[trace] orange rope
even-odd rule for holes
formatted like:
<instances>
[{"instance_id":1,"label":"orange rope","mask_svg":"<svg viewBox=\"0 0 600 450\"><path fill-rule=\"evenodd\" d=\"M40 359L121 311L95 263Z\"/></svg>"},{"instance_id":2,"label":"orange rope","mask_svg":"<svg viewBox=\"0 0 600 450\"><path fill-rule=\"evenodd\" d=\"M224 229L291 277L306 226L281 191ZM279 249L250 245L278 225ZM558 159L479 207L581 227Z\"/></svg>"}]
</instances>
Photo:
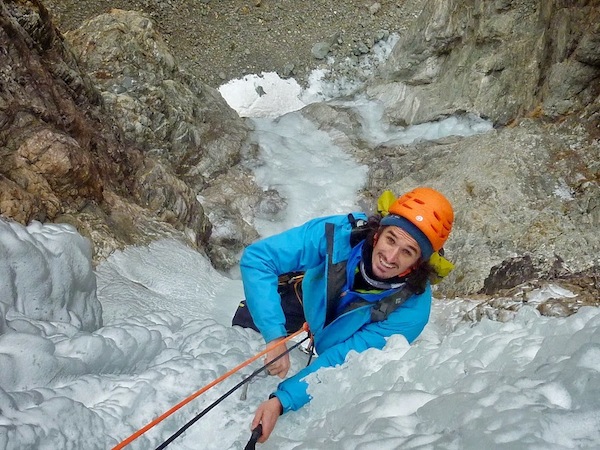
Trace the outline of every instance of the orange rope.
<instances>
[{"instance_id":1,"label":"orange rope","mask_svg":"<svg viewBox=\"0 0 600 450\"><path fill-rule=\"evenodd\" d=\"M248 365L275 348L287 342L303 332L308 331L308 327L307 323L304 323L301 329L280 341L272 345L267 346L264 350L260 352L216 379L179 403L137 431L117 445L111 450L118 450L122 449L153 427L197 397L242 368Z\"/></svg>"}]
</instances>

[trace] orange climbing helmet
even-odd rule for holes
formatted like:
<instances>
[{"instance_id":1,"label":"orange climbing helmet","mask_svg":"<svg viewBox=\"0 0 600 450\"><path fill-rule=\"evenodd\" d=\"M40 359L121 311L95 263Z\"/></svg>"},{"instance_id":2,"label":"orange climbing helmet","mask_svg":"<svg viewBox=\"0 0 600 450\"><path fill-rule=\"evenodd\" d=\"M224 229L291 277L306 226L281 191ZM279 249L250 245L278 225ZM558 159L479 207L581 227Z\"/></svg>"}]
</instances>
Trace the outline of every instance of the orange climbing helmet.
<instances>
[{"instance_id":1,"label":"orange climbing helmet","mask_svg":"<svg viewBox=\"0 0 600 450\"><path fill-rule=\"evenodd\" d=\"M441 249L446 241L451 230L454 218L453 208L447 198L439 192L431 188L425 187L418 187L400 197L389 206L389 215L382 218L381 225L395 225L405 229L417 240L421 248L423 258L428 259L432 253ZM409 224L399 218L405 218ZM429 242L424 242L423 237ZM424 236L420 236L419 230Z\"/></svg>"}]
</instances>

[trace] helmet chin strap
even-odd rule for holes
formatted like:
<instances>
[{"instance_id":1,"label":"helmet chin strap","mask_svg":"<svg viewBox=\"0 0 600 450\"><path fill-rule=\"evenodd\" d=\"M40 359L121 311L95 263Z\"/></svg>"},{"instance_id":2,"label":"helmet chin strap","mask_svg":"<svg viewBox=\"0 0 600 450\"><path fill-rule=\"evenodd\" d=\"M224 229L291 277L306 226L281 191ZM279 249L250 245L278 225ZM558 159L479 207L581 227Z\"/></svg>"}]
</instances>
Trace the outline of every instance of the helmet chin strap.
<instances>
[{"instance_id":1,"label":"helmet chin strap","mask_svg":"<svg viewBox=\"0 0 600 450\"><path fill-rule=\"evenodd\" d=\"M361 274L366 282L370 285L378 289L386 290L389 289L395 289L400 287L404 285L404 282L392 282L380 280L377 280L373 277L367 274L367 270L364 263L364 259L360 259L359 268ZM410 269L399 276L402 276L410 272Z\"/></svg>"}]
</instances>

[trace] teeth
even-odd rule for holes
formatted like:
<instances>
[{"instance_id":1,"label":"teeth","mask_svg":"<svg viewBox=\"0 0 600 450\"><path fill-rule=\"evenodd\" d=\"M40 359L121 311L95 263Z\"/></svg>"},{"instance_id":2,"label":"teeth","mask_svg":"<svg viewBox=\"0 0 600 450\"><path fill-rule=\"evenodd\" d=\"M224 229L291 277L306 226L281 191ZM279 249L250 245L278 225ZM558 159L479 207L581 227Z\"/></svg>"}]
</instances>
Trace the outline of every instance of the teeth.
<instances>
[{"instance_id":1,"label":"teeth","mask_svg":"<svg viewBox=\"0 0 600 450\"><path fill-rule=\"evenodd\" d=\"M387 263L381 258L381 255L380 258L380 262L385 268L390 269L394 268L394 266Z\"/></svg>"}]
</instances>

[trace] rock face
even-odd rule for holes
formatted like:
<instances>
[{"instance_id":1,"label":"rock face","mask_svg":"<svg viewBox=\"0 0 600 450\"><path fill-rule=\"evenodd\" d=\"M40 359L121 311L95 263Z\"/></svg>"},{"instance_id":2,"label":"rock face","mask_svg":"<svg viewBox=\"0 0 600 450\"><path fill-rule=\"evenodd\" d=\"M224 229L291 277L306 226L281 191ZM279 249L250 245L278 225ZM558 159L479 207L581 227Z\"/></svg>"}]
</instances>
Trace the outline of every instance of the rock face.
<instances>
[{"instance_id":1,"label":"rock face","mask_svg":"<svg viewBox=\"0 0 600 450\"><path fill-rule=\"evenodd\" d=\"M539 108L544 115L555 118L579 110L595 101L599 94L598 79L600 75L600 9L597 1L570 2L530 0L496 1L466 0L431 1L427 2L422 13L394 49L381 74L383 81L373 86L368 93L386 103L388 113L395 123L411 124L429 121L460 111L469 111L491 119L496 125L506 125L513 120Z\"/></svg>"},{"instance_id":2,"label":"rock face","mask_svg":"<svg viewBox=\"0 0 600 450\"><path fill-rule=\"evenodd\" d=\"M529 260L528 279L553 277L582 271L599 262L596 250L600 245L600 238L595 231L600 225L600 190L596 181L597 173L590 169L599 150L598 143L589 143L582 133L566 129L560 130L534 120L523 120L517 126L472 137L404 147L400 153L397 148L380 148L373 153L380 160L371 166L369 189L375 194L387 185L399 193L415 184L433 185L448 195L455 207L456 215L453 233L446 247L447 253L459 268L439 287L447 296L479 292L486 286L485 293L492 294L503 287L513 287L523 282L524 270L518 277L506 272L503 286L487 282L490 269L506 261L526 256ZM389 182L389 173L393 174L393 183Z\"/></svg>"},{"instance_id":3,"label":"rock face","mask_svg":"<svg viewBox=\"0 0 600 450\"><path fill-rule=\"evenodd\" d=\"M491 295L533 279L565 279L590 270L597 274L600 218L600 167L597 159L600 154L600 67L598 63L600 2L563 3L528 0L486 2L473 0L429 1L410 30L400 38L387 62L366 89L367 96L384 104L384 119L395 125L417 124L467 112L490 118L496 129L483 135L404 146L389 143L372 148L360 140L361 125L353 111L338 107L311 104L303 113L323 129L334 131L343 146L371 168L364 204L372 204L382 190L390 187L398 194L417 185L430 185L446 192L456 209L456 224L446 250L458 268L438 289L448 296L479 293Z\"/></svg>"},{"instance_id":4,"label":"rock face","mask_svg":"<svg viewBox=\"0 0 600 450\"><path fill-rule=\"evenodd\" d=\"M94 242L95 258L102 258L123 245L148 242L159 237L176 237L203 248L208 243L211 226L196 196L199 188L207 185L209 179L239 161L241 144L248 130L244 124L215 91L176 71L172 56L164 50L149 21L133 13L116 12L105 17L88 37L83 29L72 39L82 45L71 47L54 26L45 7L39 2L26 3L15 1L1 4L0 43L4 50L0 55L0 138L2 157L0 161L0 214L25 224L33 220L71 223ZM118 36L128 36L120 47L112 47ZM90 65L91 79L83 67ZM75 57L72 48L80 53Z\"/></svg>"},{"instance_id":5,"label":"rock face","mask_svg":"<svg viewBox=\"0 0 600 450\"><path fill-rule=\"evenodd\" d=\"M246 127L235 111L226 104L216 90L205 85L191 75L179 70L176 61L157 32L152 21L135 11L112 10L85 23L75 31L65 34L77 58L101 93L105 109L122 127L126 138L136 143L138 147L172 167L180 178L197 192L205 188L216 175L225 172L240 161L240 149L247 133Z\"/></svg>"},{"instance_id":6,"label":"rock face","mask_svg":"<svg viewBox=\"0 0 600 450\"><path fill-rule=\"evenodd\" d=\"M40 5L33 10L19 3L1 3L2 20L0 34L2 48L0 70L2 89L0 93L0 112L2 156L0 163L2 190L2 213L22 222L27 222L32 219L51 220L64 211L80 209L87 201L100 202L106 185L117 185L126 180L137 159L135 151L127 152L118 135L110 132L110 122L99 114L99 96L89 79L79 69L75 60L66 48L62 39L48 19L46 10Z\"/></svg>"},{"instance_id":7,"label":"rock face","mask_svg":"<svg viewBox=\"0 0 600 450\"><path fill-rule=\"evenodd\" d=\"M244 121L227 104L216 90L203 83L192 74L182 71L151 20L138 12L114 9L83 23L76 31L66 33L66 37L79 61L101 93L104 109L120 124L127 139L135 144L153 162L147 163L139 175L135 191L138 201L169 223L183 221L192 224L191 229L204 226L198 219L199 203L182 200L183 191L191 198L200 193L211 209L212 232L204 235L208 253L217 268L227 269L237 263L237 255L244 247L257 238L257 233L242 217L240 209L232 206L231 198L214 186L227 181L220 176L234 170L239 165L249 130ZM246 199L248 204L256 203L259 199L248 198L259 188L255 185L250 189L236 192L238 199ZM253 184L250 177L246 177L247 184ZM165 208L164 204L172 204L172 208ZM174 176L169 174L167 168L174 172ZM218 192L211 198L210 192Z\"/></svg>"},{"instance_id":8,"label":"rock face","mask_svg":"<svg viewBox=\"0 0 600 450\"><path fill-rule=\"evenodd\" d=\"M363 93L384 104L384 119L395 125L417 124L459 113L478 113L494 122L494 131L466 138L455 137L409 145L365 142L357 112L331 104L313 104L302 112L320 128L334 132L337 143L371 168L363 199L370 207L383 189L392 189L398 194L417 185L428 185L445 191L456 209L456 223L446 251L457 268L438 289L442 295L496 294L532 279L576 279L579 287L598 277L600 237L596 231L600 225L600 4L596 1L567 2L534 0L423 0L423 10L396 44L391 57ZM276 191L263 192L253 181L251 169L256 148L248 143L249 127L228 107L218 93L189 72L184 72L148 17L135 11L113 10L88 21L64 37L56 29L42 3L12 0L0 3L0 214L24 224L34 220L72 223L93 242L97 259L124 245L147 242L165 236L174 236L206 250L216 268L227 269L236 264L241 249L258 236L251 223L260 215L276 214L285 204ZM392 10L385 4L372 3L363 25ZM329 36L317 36L312 44L321 42ZM397 30L405 30L406 18Z\"/></svg>"}]
</instances>

